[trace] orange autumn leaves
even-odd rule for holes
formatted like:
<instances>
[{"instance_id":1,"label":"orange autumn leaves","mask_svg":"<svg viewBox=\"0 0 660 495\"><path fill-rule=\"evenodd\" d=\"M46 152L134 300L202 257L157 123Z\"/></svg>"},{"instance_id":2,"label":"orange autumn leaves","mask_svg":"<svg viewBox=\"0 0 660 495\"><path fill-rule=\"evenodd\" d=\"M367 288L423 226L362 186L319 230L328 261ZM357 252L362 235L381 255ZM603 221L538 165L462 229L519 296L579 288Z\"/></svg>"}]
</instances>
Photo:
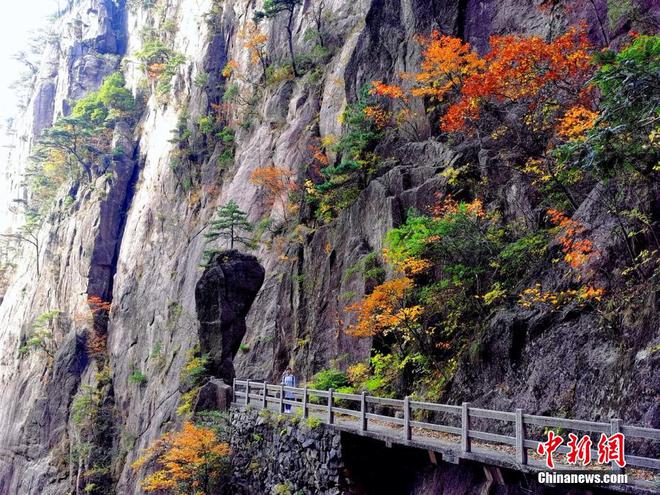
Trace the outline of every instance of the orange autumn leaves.
<instances>
[{"instance_id":1,"label":"orange autumn leaves","mask_svg":"<svg viewBox=\"0 0 660 495\"><path fill-rule=\"evenodd\" d=\"M582 224L570 218L563 213L553 209L547 211L550 220L553 224L560 228L559 241L561 243L565 262L574 269L578 270L588 263L592 257L596 254L593 247L593 243L588 239L582 237L586 229Z\"/></svg>"},{"instance_id":2,"label":"orange autumn leaves","mask_svg":"<svg viewBox=\"0 0 660 495\"><path fill-rule=\"evenodd\" d=\"M591 47L587 39L585 27L571 29L549 43L538 37L494 36L490 39L490 51L482 57L472 50L471 46L459 39L434 32L428 37L419 37L422 48L422 60L419 72L400 74L407 88L376 81L372 83L372 94L395 100L406 101L409 96L424 97L433 105L440 104L445 106L440 122L441 129L446 132L473 133L478 127L484 106L506 107L512 105L522 105L525 111L520 121L533 132L547 131L558 125L557 134L563 139L574 139L594 125L595 115L590 109L592 98L588 81L593 71L591 60Z\"/></svg>"},{"instance_id":3,"label":"orange autumn leaves","mask_svg":"<svg viewBox=\"0 0 660 495\"><path fill-rule=\"evenodd\" d=\"M228 445L219 441L214 431L209 428L198 426L187 420L180 432L170 433L164 435L151 446L143 451L143 455L130 466L136 471L148 464L154 464L158 469L144 479L142 486L145 492L163 491L175 494L183 494L206 495L209 487L217 482L222 473L224 459L231 453Z\"/></svg>"},{"instance_id":4,"label":"orange autumn leaves","mask_svg":"<svg viewBox=\"0 0 660 495\"><path fill-rule=\"evenodd\" d=\"M583 224L554 209L550 209L547 213L550 222L559 228L557 239L561 246L564 256L564 260L577 276L578 280L589 276L587 269L588 265L598 254L593 245L592 241L585 237L586 228ZM539 283L532 287L524 289L520 295L519 304L524 307L530 308L536 304L548 305L552 307L557 308L574 301L581 305L589 302L599 302L605 294L605 290L586 283L576 289L569 289L558 291L543 291Z\"/></svg>"},{"instance_id":5,"label":"orange autumn leaves","mask_svg":"<svg viewBox=\"0 0 660 495\"><path fill-rule=\"evenodd\" d=\"M391 330L416 324L422 312L421 306L405 307L407 296L414 286L412 279L405 276L384 282L375 288L372 293L367 296L361 301L348 307L347 310L356 314L358 320L346 330L348 334L358 337L370 337L380 334L385 334Z\"/></svg>"},{"instance_id":6,"label":"orange autumn leaves","mask_svg":"<svg viewBox=\"0 0 660 495\"><path fill-rule=\"evenodd\" d=\"M295 182L295 174L290 170L272 165L258 168L252 171L250 178L250 182L264 191L264 195L268 206L271 207L277 206L281 208L284 221L288 221L288 213L295 214L298 206L289 204L289 196L299 188Z\"/></svg>"}]
</instances>

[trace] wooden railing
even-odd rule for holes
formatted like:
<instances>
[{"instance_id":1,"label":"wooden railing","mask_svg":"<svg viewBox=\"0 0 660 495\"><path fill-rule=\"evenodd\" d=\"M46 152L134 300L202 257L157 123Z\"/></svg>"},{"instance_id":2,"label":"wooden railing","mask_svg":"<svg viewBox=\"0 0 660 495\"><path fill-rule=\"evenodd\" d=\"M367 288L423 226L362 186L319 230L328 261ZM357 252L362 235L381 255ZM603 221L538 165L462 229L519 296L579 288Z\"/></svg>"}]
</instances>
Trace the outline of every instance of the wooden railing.
<instances>
[{"instance_id":1,"label":"wooden railing","mask_svg":"<svg viewBox=\"0 0 660 495\"><path fill-rule=\"evenodd\" d=\"M247 380L233 380L234 403L269 409L274 408L283 414L286 405L300 410L304 419L312 412L328 425L337 425L336 414L352 418L351 428L361 433L370 432L370 423L379 425L378 434L391 437L393 441L404 444L433 444L432 435L423 431L444 433L460 439L459 453L470 454L473 450L473 440L480 441L480 453L488 452L481 444L502 444L510 446L507 452L495 451L487 453L489 457L512 461L522 466L528 465L542 467L541 461L529 459L528 449L536 450L540 442L528 434L528 430L537 430L537 437L547 428L596 433L612 434L620 432L625 435L628 446L636 439L642 442L660 442L660 430L623 424L620 419L612 419L609 423L577 420L526 414L520 409L508 412L472 407L466 402L459 406L418 401L409 398L399 399L376 397L365 393L355 394L285 386ZM650 450L656 454L652 457L626 454L627 466L660 471L659 446L655 443ZM476 429L474 424L496 421L509 425L509 429L514 432L513 436ZM435 415L453 419L454 426L424 419ZM568 453L570 448L563 445L556 449L558 453ZM394 415L369 412L377 408L382 412L392 411ZM597 459L597 450L592 450L592 458ZM623 472L620 468L613 466L613 472Z\"/></svg>"}]
</instances>

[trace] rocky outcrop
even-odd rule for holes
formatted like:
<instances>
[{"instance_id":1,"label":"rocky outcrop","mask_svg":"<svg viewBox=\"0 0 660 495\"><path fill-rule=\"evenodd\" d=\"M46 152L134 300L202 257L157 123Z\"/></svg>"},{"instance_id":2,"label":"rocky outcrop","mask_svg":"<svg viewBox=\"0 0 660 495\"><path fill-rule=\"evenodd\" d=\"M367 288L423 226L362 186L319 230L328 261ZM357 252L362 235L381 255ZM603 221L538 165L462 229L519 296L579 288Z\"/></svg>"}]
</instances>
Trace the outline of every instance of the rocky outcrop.
<instances>
[{"instance_id":1,"label":"rocky outcrop","mask_svg":"<svg viewBox=\"0 0 660 495\"><path fill-rule=\"evenodd\" d=\"M264 270L255 257L235 251L215 253L208 262L195 290L197 314L200 323L198 332L201 352L210 358L209 372L213 375L221 378L230 384L235 375L233 361L246 332L245 318L264 280Z\"/></svg>"}]
</instances>

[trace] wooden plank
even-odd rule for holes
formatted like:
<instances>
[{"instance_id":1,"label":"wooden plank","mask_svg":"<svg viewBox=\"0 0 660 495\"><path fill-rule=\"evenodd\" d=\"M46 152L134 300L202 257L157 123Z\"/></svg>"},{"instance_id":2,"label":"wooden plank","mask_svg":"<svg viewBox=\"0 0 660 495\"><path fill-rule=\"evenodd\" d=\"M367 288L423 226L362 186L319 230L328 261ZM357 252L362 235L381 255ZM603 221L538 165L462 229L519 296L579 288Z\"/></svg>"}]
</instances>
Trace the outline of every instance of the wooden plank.
<instances>
[{"instance_id":1,"label":"wooden plank","mask_svg":"<svg viewBox=\"0 0 660 495\"><path fill-rule=\"evenodd\" d=\"M284 414L284 388L281 384L279 387L279 410L280 414Z\"/></svg>"},{"instance_id":2,"label":"wooden plank","mask_svg":"<svg viewBox=\"0 0 660 495\"><path fill-rule=\"evenodd\" d=\"M316 396L320 398L327 398L329 394L328 391L319 390L315 389L308 389L308 394L311 396Z\"/></svg>"},{"instance_id":3,"label":"wooden plank","mask_svg":"<svg viewBox=\"0 0 660 495\"><path fill-rule=\"evenodd\" d=\"M413 409L420 409L447 413L457 415L461 415L461 406L439 404L417 401L410 401L411 407Z\"/></svg>"},{"instance_id":4,"label":"wooden plank","mask_svg":"<svg viewBox=\"0 0 660 495\"><path fill-rule=\"evenodd\" d=\"M622 421L619 419L611 419L610 424L610 432L613 436L613 434L621 433L621 429ZM619 474L624 473L624 468L620 466L613 461L611 463L612 471Z\"/></svg>"},{"instance_id":5,"label":"wooden plank","mask_svg":"<svg viewBox=\"0 0 660 495\"><path fill-rule=\"evenodd\" d=\"M360 418L361 413L359 411L333 406L333 416L338 413L341 414L349 415L355 417Z\"/></svg>"},{"instance_id":6,"label":"wooden plank","mask_svg":"<svg viewBox=\"0 0 660 495\"><path fill-rule=\"evenodd\" d=\"M660 459L649 458L645 457L638 456L626 455L625 458L627 462L627 465L657 470L660 470Z\"/></svg>"},{"instance_id":7,"label":"wooden plank","mask_svg":"<svg viewBox=\"0 0 660 495\"><path fill-rule=\"evenodd\" d=\"M524 423L542 426L559 427L568 429L579 430L608 433L610 432L610 424L604 423L566 419L532 415L524 414L523 419Z\"/></svg>"},{"instance_id":8,"label":"wooden plank","mask_svg":"<svg viewBox=\"0 0 660 495\"><path fill-rule=\"evenodd\" d=\"M361 395L360 407L361 417L361 431L366 432L368 428L368 424L366 414L366 393L364 390Z\"/></svg>"},{"instance_id":9,"label":"wooden plank","mask_svg":"<svg viewBox=\"0 0 660 495\"><path fill-rule=\"evenodd\" d=\"M471 445L469 433L470 426L469 409L469 402L463 402L462 406L461 419L461 447L463 452L471 452Z\"/></svg>"},{"instance_id":10,"label":"wooden plank","mask_svg":"<svg viewBox=\"0 0 660 495\"><path fill-rule=\"evenodd\" d=\"M375 414L371 413L366 413L367 419L374 420L379 420L379 421L392 423L398 425L403 425L403 419L394 417Z\"/></svg>"},{"instance_id":11,"label":"wooden plank","mask_svg":"<svg viewBox=\"0 0 660 495\"><path fill-rule=\"evenodd\" d=\"M397 399L381 398L372 396L368 396L367 399L368 403L370 403L389 406L401 408L403 407L403 401Z\"/></svg>"},{"instance_id":12,"label":"wooden plank","mask_svg":"<svg viewBox=\"0 0 660 495\"><path fill-rule=\"evenodd\" d=\"M508 421L512 422L516 420L516 414L507 412L475 408L470 408L470 416L480 418L493 419L503 421Z\"/></svg>"},{"instance_id":13,"label":"wooden plank","mask_svg":"<svg viewBox=\"0 0 660 495\"><path fill-rule=\"evenodd\" d=\"M660 440L660 429L647 428L643 427L631 426L621 425L621 431L627 438L628 436L653 440Z\"/></svg>"},{"instance_id":14,"label":"wooden plank","mask_svg":"<svg viewBox=\"0 0 660 495\"><path fill-rule=\"evenodd\" d=\"M245 385L246 383L246 381L242 380L234 379L235 384L240 385Z\"/></svg>"},{"instance_id":15,"label":"wooden plank","mask_svg":"<svg viewBox=\"0 0 660 495\"><path fill-rule=\"evenodd\" d=\"M429 423L418 421L414 421L412 419L410 423L412 427L420 428L452 434L459 435L461 434L461 428L452 426Z\"/></svg>"},{"instance_id":16,"label":"wooden plank","mask_svg":"<svg viewBox=\"0 0 660 495\"><path fill-rule=\"evenodd\" d=\"M404 400L403 411L403 425L404 441L410 441L412 437L412 432L410 424L410 401L409 396L405 396Z\"/></svg>"},{"instance_id":17,"label":"wooden plank","mask_svg":"<svg viewBox=\"0 0 660 495\"><path fill-rule=\"evenodd\" d=\"M524 446L525 434L525 428L523 420L523 414L522 409L516 409L516 421L515 425L516 439L515 447L516 445L516 458L519 463L523 465L527 464L527 450Z\"/></svg>"},{"instance_id":18,"label":"wooden plank","mask_svg":"<svg viewBox=\"0 0 660 495\"><path fill-rule=\"evenodd\" d=\"M333 394L335 399L341 399L346 400L359 401L361 400L361 396L357 394L353 394L341 393L336 392Z\"/></svg>"},{"instance_id":19,"label":"wooden plank","mask_svg":"<svg viewBox=\"0 0 660 495\"><path fill-rule=\"evenodd\" d=\"M516 445L516 439L513 437L497 434L491 433L475 430L469 430L468 433L470 439L476 439L512 445Z\"/></svg>"},{"instance_id":20,"label":"wooden plank","mask_svg":"<svg viewBox=\"0 0 660 495\"><path fill-rule=\"evenodd\" d=\"M262 401L262 406L265 410L268 406L268 395L267 386L266 382L263 383L263 387L262 394L263 394Z\"/></svg>"},{"instance_id":21,"label":"wooden plank","mask_svg":"<svg viewBox=\"0 0 660 495\"><path fill-rule=\"evenodd\" d=\"M327 411L327 405L323 405L319 404L308 403L307 406L308 410L323 411Z\"/></svg>"},{"instance_id":22,"label":"wooden plank","mask_svg":"<svg viewBox=\"0 0 660 495\"><path fill-rule=\"evenodd\" d=\"M303 418L307 418L308 416L308 406L307 408L308 402L308 392L307 387L304 388L303 403L302 407L303 409Z\"/></svg>"},{"instance_id":23,"label":"wooden plank","mask_svg":"<svg viewBox=\"0 0 660 495\"><path fill-rule=\"evenodd\" d=\"M247 380L246 383L246 387L245 404L248 405L249 405L250 401L250 380Z\"/></svg>"},{"instance_id":24,"label":"wooden plank","mask_svg":"<svg viewBox=\"0 0 660 495\"><path fill-rule=\"evenodd\" d=\"M334 421L333 406L333 390L331 387L328 392L327 411L328 417L327 415L327 420L328 424L332 425Z\"/></svg>"}]
</instances>

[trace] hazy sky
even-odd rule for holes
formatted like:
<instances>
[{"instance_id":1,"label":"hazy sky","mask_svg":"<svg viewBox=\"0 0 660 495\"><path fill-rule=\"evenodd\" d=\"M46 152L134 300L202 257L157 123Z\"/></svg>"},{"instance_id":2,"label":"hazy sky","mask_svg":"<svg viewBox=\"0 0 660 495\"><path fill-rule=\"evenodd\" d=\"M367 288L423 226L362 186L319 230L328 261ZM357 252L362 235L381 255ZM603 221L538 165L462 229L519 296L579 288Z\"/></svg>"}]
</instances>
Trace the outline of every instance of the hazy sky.
<instances>
[{"instance_id":1,"label":"hazy sky","mask_svg":"<svg viewBox=\"0 0 660 495\"><path fill-rule=\"evenodd\" d=\"M12 55L26 47L26 43L30 36L30 32L44 25L48 16L57 10L57 0L12 0L3 2L0 19L0 119L4 119L15 114L15 97L12 91L8 87L18 76L21 70L21 65L12 59Z\"/></svg>"}]
</instances>

